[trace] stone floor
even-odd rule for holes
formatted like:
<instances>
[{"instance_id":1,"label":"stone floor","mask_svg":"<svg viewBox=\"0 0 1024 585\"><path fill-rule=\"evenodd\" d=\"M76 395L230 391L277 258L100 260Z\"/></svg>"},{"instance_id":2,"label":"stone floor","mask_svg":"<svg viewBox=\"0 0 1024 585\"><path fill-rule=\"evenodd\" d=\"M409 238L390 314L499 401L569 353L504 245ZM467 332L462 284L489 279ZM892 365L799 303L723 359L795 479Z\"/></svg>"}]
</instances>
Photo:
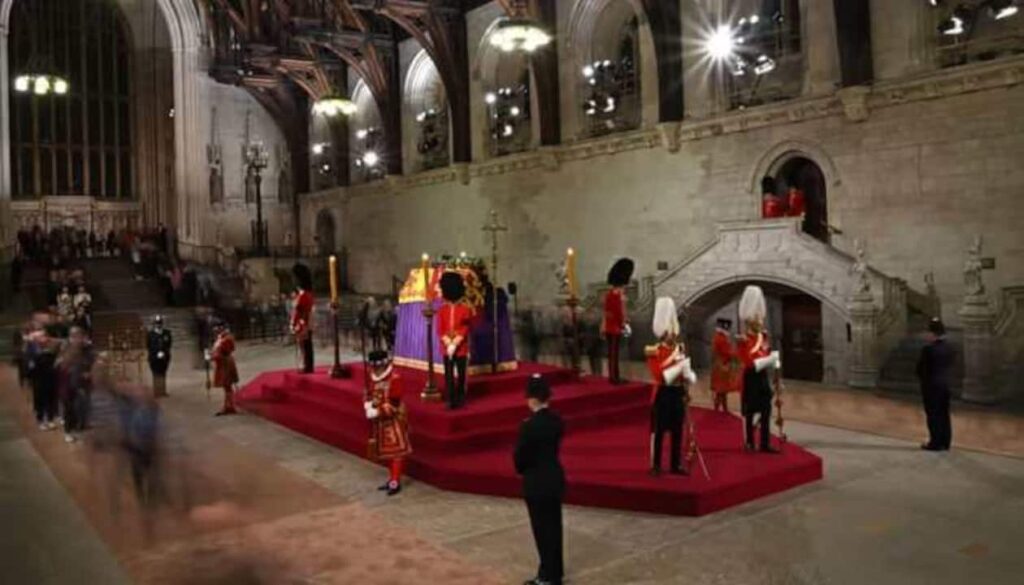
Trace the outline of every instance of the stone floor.
<instances>
[{"instance_id":1,"label":"stone floor","mask_svg":"<svg viewBox=\"0 0 1024 585\"><path fill-rule=\"evenodd\" d=\"M535 560L525 510L519 501L443 492L413 481L399 497L388 499L374 489L382 480L382 469L254 417L213 418L217 397L208 401L200 372L191 371L180 358L172 369L171 397L163 402L171 450L180 456L170 467L191 483L190 505L169 508L156 516L157 529L130 528L146 511L126 505L115 520L104 502L117 487L85 488L92 470L86 445L63 445L56 433L40 433L29 425L27 401L4 370L0 413L0 574L10 583L517 583L534 572ZM571 507L566 512L566 558L571 584L889 584L1020 583L1024 563L1017 549L1024 536L1024 456L1020 420L977 409L956 409L957 442L968 446L944 455L918 451L920 420L914 402L790 383L787 434L825 458L824 481L703 518L680 518ZM257 346L240 349L242 378L264 369L294 366L291 348Z\"/></svg>"}]
</instances>

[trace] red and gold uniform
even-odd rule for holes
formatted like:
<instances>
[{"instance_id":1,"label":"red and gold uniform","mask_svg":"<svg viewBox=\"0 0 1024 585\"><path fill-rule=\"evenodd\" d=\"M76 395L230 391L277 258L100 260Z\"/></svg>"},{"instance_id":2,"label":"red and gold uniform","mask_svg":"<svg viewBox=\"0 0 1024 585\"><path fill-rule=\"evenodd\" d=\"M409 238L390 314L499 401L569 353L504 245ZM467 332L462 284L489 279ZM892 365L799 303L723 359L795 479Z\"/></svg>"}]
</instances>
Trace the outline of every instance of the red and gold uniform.
<instances>
[{"instance_id":1,"label":"red and gold uniform","mask_svg":"<svg viewBox=\"0 0 1024 585\"><path fill-rule=\"evenodd\" d=\"M235 350L235 340L229 331L223 329L218 335L211 352L211 360L214 366L213 382L214 386L222 388L224 392L224 401L222 409L217 415L233 414L236 412L233 397L234 387L239 381L239 375L233 354Z\"/></svg>"},{"instance_id":2,"label":"red and gold uniform","mask_svg":"<svg viewBox=\"0 0 1024 585\"><path fill-rule=\"evenodd\" d=\"M454 271L446 271L440 278L439 282L444 300L436 316L440 355L443 359L447 401L449 410L461 407L465 402L467 369L470 350L469 335L475 312L466 301L466 285L462 275Z\"/></svg>"},{"instance_id":3,"label":"red and gold uniform","mask_svg":"<svg viewBox=\"0 0 1024 585\"><path fill-rule=\"evenodd\" d=\"M296 296L290 323L292 332L302 351L303 359L303 373L313 373L314 357L312 333L312 320L315 301L312 291L305 289L300 289Z\"/></svg>"},{"instance_id":4,"label":"red and gold uniform","mask_svg":"<svg viewBox=\"0 0 1024 585\"><path fill-rule=\"evenodd\" d=\"M712 368L710 380L710 387L714 400L714 410L728 412L728 394L739 390L739 381L737 375L737 360L736 351L730 334L722 328L716 328L712 343Z\"/></svg>"},{"instance_id":5,"label":"red and gold uniform","mask_svg":"<svg viewBox=\"0 0 1024 585\"><path fill-rule=\"evenodd\" d=\"M661 467L662 438L667 431L670 435L670 468L673 473L685 473L682 463L682 441L686 410L687 391L684 384L695 380L683 345L676 342L673 337L665 337L657 345L645 347L645 354L648 368L652 378L651 443L651 473L660 473Z\"/></svg>"},{"instance_id":6,"label":"red and gold uniform","mask_svg":"<svg viewBox=\"0 0 1024 585\"><path fill-rule=\"evenodd\" d=\"M791 188L788 193L787 210L787 215L793 217L801 217L805 212L805 196L803 191L798 188Z\"/></svg>"},{"instance_id":7,"label":"red and gold uniform","mask_svg":"<svg viewBox=\"0 0 1024 585\"><path fill-rule=\"evenodd\" d=\"M769 359L772 354L768 333L749 331L740 341L737 350L737 355L743 369L741 403L746 426L746 443L748 448L754 450L754 415L759 416L760 436L762 449L767 450L769 443L773 393L768 368L757 369L760 361Z\"/></svg>"},{"instance_id":8,"label":"red and gold uniform","mask_svg":"<svg viewBox=\"0 0 1024 585\"><path fill-rule=\"evenodd\" d=\"M763 218L776 218L785 217L786 213L786 206L784 200L776 195L772 194L764 197L762 201L762 214Z\"/></svg>"},{"instance_id":9,"label":"red and gold uniform","mask_svg":"<svg viewBox=\"0 0 1024 585\"><path fill-rule=\"evenodd\" d=\"M386 357L370 356L374 365L370 375L370 392L369 399L364 405L367 416L371 422L371 456L379 461L388 462L389 472L389 481L380 488L392 496L401 490L401 478L405 457L412 453L408 430L407 415L402 399L402 390L398 375Z\"/></svg>"},{"instance_id":10,"label":"red and gold uniform","mask_svg":"<svg viewBox=\"0 0 1024 585\"><path fill-rule=\"evenodd\" d=\"M474 317L475 313L471 307L462 302L451 303L445 302L437 313L437 322L440 350L444 356L449 356L449 346L455 347L451 357L467 358L469 354L469 339L470 325Z\"/></svg>"},{"instance_id":11,"label":"red and gold uniform","mask_svg":"<svg viewBox=\"0 0 1024 585\"><path fill-rule=\"evenodd\" d=\"M619 365L621 342L627 328L626 301L623 289L617 286L610 289L605 295L603 311L602 332L608 344L608 365L609 379L613 382L620 382Z\"/></svg>"}]
</instances>

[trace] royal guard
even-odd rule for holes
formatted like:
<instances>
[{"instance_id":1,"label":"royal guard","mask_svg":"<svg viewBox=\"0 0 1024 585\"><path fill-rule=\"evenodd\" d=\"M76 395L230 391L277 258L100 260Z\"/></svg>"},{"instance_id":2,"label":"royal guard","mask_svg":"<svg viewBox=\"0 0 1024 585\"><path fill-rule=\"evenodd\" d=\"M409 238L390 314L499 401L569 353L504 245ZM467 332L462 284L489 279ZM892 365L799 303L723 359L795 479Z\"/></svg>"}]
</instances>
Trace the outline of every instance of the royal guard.
<instances>
[{"instance_id":1,"label":"royal guard","mask_svg":"<svg viewBox=\"0 0 1024 585\"><path fill-rule=\"evenodd\" d=\"M766 176L762 180L762 217L766 219L784 217L786 214L786 207L785 202L776 192L776 183L774 178Z\"/></svg>"},{"instance_id":2,"label":"royal guard","mask_svg":"<svg viewBox=\"0 0 1024 585\"><path fill-rule=\"evenodd\" d=\"M731 330L732 322L728 319L721 318L717 320L717 324L712 343L712 368L710 382L710 388L713 398L713 410L729 413L728 400L728 394L739 390L737 374L737 355Z\"/></svg>"},{"instance_id":3,"label":"royal guard","mask_svg":"<svg viewBox=\"0 0 1024 585\"><path fill-rule=\"evenodd\" d=\"M632 259L626 258L621 258L614 263L607 276L607 282L611 287L604 297L604 309L602 323L602 333L606 340L608 351L608 372L610 381L615 384L622 383L619 368L619 357L623 338L628 338L631 333L626 306L626 297L624 288L631 280L635 265Z\"/></svg>"},{"instance_id":4,"label":"royal guard","mask_svg":"<svg viewBox=\"0 0 1024 585\"><path fill-rule=\"evenodd\" d=\"M763 292L759 286L749 285L744 291L739 304L739 315L744 327L744 333L738 345L737 354L743 370L742 379L742 411L745 421L745 444L747 449L751 451L755 450L754 431L754 417L759 415L760 439L759 444L761 452L778 453L770 444L770 425L772 410L773 389L769 374L771 370L781 369L780 352L772 350L766 327L766 303Z\"/></svg>"},{"instance_id":5,"label":"royal guard","mask_svg":"<svg viewBox=\"0 0 1024 585\"><path fill-rule=\"evenodd\" d=\"M371 457L381 462L388 462L389 480L378 489L391 496L400 492L404 458L412 452L409 436L406 410L402 400L402 389L387 352L383 350L374 350L367 356L370 369L369 392L364 406L367 418L371 421Z\"/></svg>"},{"instance_id":6,"label":"royal guard","mask_svg":"<svg viewBox=\"0 0 1024 585\"><path fill-rule=\"evenodd\" d=\"M793 217L800 217L804 215L805 211L805 196L803 191L795 185L791 185L788 190L787 197L787 215Z\"/></svg>"},{"instance_id":7,"label":"royal guard","mask_svg":"<svg viewBox=\"0 0 1024 585\"><path fill-rule=\"evenodd\" d=\"M215 416L231 415L236 413L234 402L234 389L239 380L239 375L233 354L235 350L235 340L224 322L217 322L214 326L216 339L210 353L210 359L214 366L214 378L213 385L222 388L224 392L224 403L222 408Z\"/></svg>"},{"instance_id":8,"label":"royal guard","mask_svg":"<svg viewBox=\"0 0 1024 585\"><path fill-rule=\"evenodd\" d=\"M312 276L308 267L303 264L298 263L293 266L293 272L297 285L297 292L291 317L291 331L295 338L297 344L301 350L303 362L302 373L314 373L314 351L312 331L312 322L313 310L315 301L312 290Z\"/></svg>"},{"instance_id":9,"label":"royal guard","mask_svg":"<svg viewBox=\"0 0 1024 585\"><path fill-rule=\"evenodd\" d=\"M645 348L645 354L654 389L652 397L650 454L651 458L651 475L658 475L661 471L662 439L667 431L670 435L670 471L674 474L685 475L689 473L682 464L682 447L683 429L689 397L686 384L694 384L697 378L691 367L691 359L686 354L684 345L679 341L680 327L675 303L671 298L661 297L656 300L653 323L653 333L659 340L658 344Z\"/></svg>"},{"instance_id":10,"label":"royal guard","mask_svg":"<svg viewBox=\"0 0 1024 585\"><path fill-rule=\"evenodd\" d=\"M172 333L164 327L163 317L158 315L153 318L153 324L147 335L148 361L152 375L154 392L155 396L162 397L167 396L166 383L166 376L171 359L172 339Z\"/></svg>"},{"instance_id":11,"label":"royal guard","mask_svg":"<svg viewBox=\"0 0 1024 585\"><path fill-rule=\"evenodd\" d=\"M441 354L443 358L447 400L449 409L461 408L465 401L467 367L470 347L469 341L470 325L475 313L465 300L466 287L462 275L454 271L448 271L441 276L440 281L443 303L437 314L437 329Z\"/></svg>"}]
</instances>

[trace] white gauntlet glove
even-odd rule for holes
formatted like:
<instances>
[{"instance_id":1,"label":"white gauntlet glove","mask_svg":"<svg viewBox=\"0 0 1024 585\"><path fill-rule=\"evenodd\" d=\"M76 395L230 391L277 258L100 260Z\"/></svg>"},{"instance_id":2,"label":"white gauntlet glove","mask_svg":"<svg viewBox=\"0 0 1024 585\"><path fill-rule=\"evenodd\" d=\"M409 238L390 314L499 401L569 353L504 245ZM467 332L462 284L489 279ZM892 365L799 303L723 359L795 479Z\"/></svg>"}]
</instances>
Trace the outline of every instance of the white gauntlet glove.
<instances>
[{"instance_id":1,"label":"white gauntlet glove","mask_svg":"<svg viewBox=\"0 0 1024 585\"><path fill-rule=\"evenodd\" d=\"M447 354L449 358L452 358L457 350L457 346L454 344L449 344L447 347Z\"/></svg>"},{"instance_id":2,"label":"white gauntlet glove","mask_svg":"<svg viewBox=\"0 0 1024 585\"><path fill-rule=\"evenodd\" d=\"M769 356L759 358L754 360L755 371L760 372L767 368L773 368L777 369L781 368L781 361L778 351L772 351Z\"/></svg>"},{"instance_id":3,"label":"white gauntlet glove","mask_svg":"<svg viewBox=\"0 0 1024 585\"><path fill-rule=\"evenodd\" d=\"M379 412L374 406L372 402L368 401L364 403L364 408L366 415L369 420L372 420L378 417Z\"/></svg>"},{"instance_id":4,"label":"white gauntlet glove","mask_svg":"<svg viewBox=\"0 0 1024 585\"><path fill-rule=\"evenodd\" d=\"M678 379L680 375L690 384L696 383L697 379L695 372L692 369L690 356L669 367L664 370L665 384L672 385Z\"/></svg>"},{"instance_id":5,"label":"white gauntlet glove","mask_svg":"<svg viewBox=\"0 0 1024 585\"><path fill-rule=\"evenodd\" d=\"M632 333L632 330L629 324L625 324L623 328L623 337L627 338L631 337Z\"/></svg>"}]
</instances>

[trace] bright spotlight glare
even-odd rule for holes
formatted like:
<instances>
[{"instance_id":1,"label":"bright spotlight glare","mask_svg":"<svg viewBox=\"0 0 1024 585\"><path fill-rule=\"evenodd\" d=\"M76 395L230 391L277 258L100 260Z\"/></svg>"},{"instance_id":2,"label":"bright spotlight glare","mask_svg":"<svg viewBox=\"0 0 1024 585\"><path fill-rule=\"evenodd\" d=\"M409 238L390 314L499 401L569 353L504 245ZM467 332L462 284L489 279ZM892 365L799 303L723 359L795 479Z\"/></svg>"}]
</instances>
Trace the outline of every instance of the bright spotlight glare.
<instances>
[{"instance_id":1,"label":"bright spotlight glare","mask_svg":"<svg viewBox=\"0 0 1024 585\"><path fill-rule=\"evenodd\" d=\"M519 107L517 106L512 106L509 112L512 117L517 117L520 115L521 111Z\"/></svg>"},{"instance_id":2,"label":"bright spotlight glare","mask_svg":"<svg viewBox=\"0 0 1024 585\"><path fill-rule=\"evenodd\" d=\"M379 162L379 155L374 151L370 150L370 151L365 152L362 158L363 163L368 167L372 167L376 166Z\"/></svg>"},{"instance_id":3,"label":"bright spotlight glare","mask_svg":"<svg viewBox=\"0 0 1024 585\"><path fill-rule=\"evenodd\" d=\"M38 95L46 95L50 90L51 86L50 82L48 78L44 76L40 76L35 79L34 86L34 92Z\"/></svg>"},{"instance_id":4,"label":"bright spotlight glare","mask_svg":"<svg viewBox=\"0 0 1024 585\"><path fill-rule=\"evenodd\" d=\"M1018 13L1018 7L1014 5L1009 5L1000 9L996 12L994 16L995 20L1001 20L1009 17L1014 15Z\"/></svg>"},{"instance_id":5,"label":"bright spotlight glare","mask_svg":"<svg viewBox=\"0 0 1024 585\"><path fill-rule=\"evenodd\" d=\"M28 75L19 75L15 80L14 86L16 91L21 92L25 92L29 91L31 79Z\"/></svg>"},{"instance_id":6,"label":"bright spotlight glare","mask_svg":"<svg viewBox=\"0 0 1024 585\"><path fill-rule=\"evenodd\" d=\"M493 105L496 101L497 98L494 92L489 92L485 94L485 102L490 105Z\"/></svg>"},{"instance_id":7,"label":"bright spotlight glare","mask_svg":"<svg viewBox=\"0 0 1024 585\"><path fill-rule=\"evenodd\" d=\"M727 25L720 25L705 42L705 50L714 60L722 60L726 59L732 55L735 49L735 40L732 29Z\"/></svg>"},{"instance_id":8,"label":"bright spotlight glare","mask_svg":"<svg viewBox=\"0 0 1024 585\"><path fill-rule=\"evenodd\" d=\"M365 129L361 129L356 132L356 137L361 140L366 138L369 132Z\"/></svg>"}]
</instances>

